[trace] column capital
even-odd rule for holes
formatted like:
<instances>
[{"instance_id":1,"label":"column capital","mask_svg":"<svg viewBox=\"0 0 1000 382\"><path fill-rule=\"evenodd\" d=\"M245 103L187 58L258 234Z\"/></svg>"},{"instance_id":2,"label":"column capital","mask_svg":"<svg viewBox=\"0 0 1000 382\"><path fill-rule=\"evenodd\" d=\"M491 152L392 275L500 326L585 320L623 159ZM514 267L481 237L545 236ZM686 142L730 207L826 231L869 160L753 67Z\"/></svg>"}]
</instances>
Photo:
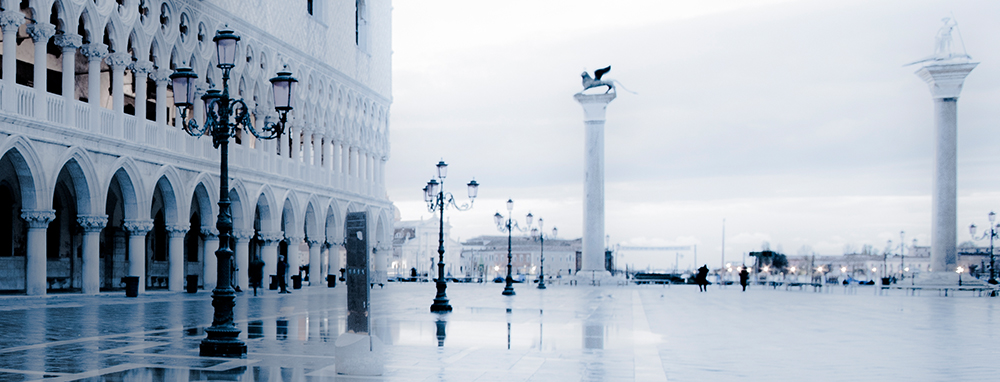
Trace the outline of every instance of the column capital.
<instances>
[{"instance_id":1,"label":"column capital","mask_svg":"<svg viewBox=\"0 0 1000 382\"><path fill-rule=\"evenodd\" d=\"M308 238L306 238L306 241L309 246L309 247L313 247L317 246L321 243L323 243L324 242L316 239Z\"/></svg>"},{"instance_id":2,"label":"column capital","mask_svg":"<svg viewBox=\"0 0 1000 382\"><path fill-rule=\"evenodd\" d=\"M233 229L231 235L239 241L248 241L252 239L256 231L252 230L238 229Z\"/></svg>"},{"instance_id":3,"label":"column capital","mask_svg":"<svg viewBox=\"0 0 1000 382\"><path fill-rule=\"evenodd\" d=\"M24 23L25 17L24 13L16 10L9 10L0 12L0 29L2 29L4 33L12 32L16 33L20 25Z\"/></svg>"},{"instance_id":4,"label":"column capital","mask_svg":"<svg viewBox=\"0 0 1000 382\"><path fill-rule=\"evenodd\" d=\"M165 226L168 232L169 232L169 236L173 238L174 237L182 237L186 235L190 228L190 224L173 224Z\"/></svg>"},{"instance_id":5,"label":"column capital","mask_svg":"<svg viewBox=\"0 0 1000 382\"><path fill-rule=\"evenodd\" d=\"M108 55L108 49L107 45L100 43L89 43L81 46L81 54L88 58L89 61L99 61L103 59Z\"/></svg>"},{"instance_id":6,"label":"column capital","mask_svg":"<svg viewBox=\"0 0 1000 382\"><path fill-rule=\"evenodd\" d=\"M281 241L284 237L284 231L262 231L258 233L259 237L266 242L270 244L275 243Z\"/></svg>"},{"instance_id":7,"label":"column capital","mask_svg":"<svg viewBox=\"0 0 1000 382\"><path fill-rule=\"evenodd\" d=\"M117 52L109 54L105 59L105 62L115 70L121 70L127 68L132 62L132 58L130 54L126 52Z\"/></svg>"},{"instance_id":8,"label":"column capital","mask_svg":"<svg viewBox=\"0 0 1000 382\"><path fill-rule=\"evenodd\" d=\"M56 34L53 41L55 45L62 47L64 52L67 51L74 50L82 46L82 36L78 34L70 33L60 33Z\"/></svg>"},{"instance_id":9,"label":"column capital","mask_svg":"<svg viewBox=\"0 0 1000 382\"><path fill-rule=\"evenodd\" d=\"M36 44L40 42L47 42L55 33L55 27L53 24L45 22L35 22L27 26L27 33L33 40Z\"/></svg>"},{"instance_id":10,"label":"column capital","mask_svg":"<svg viewBox=\"0 0 1000 382\"><path fill-rule=\"evenodd\" d=\"M46 228L51 221L55 219L55 210L22 210L21 217L26 220L30 228Z\"/></svg>"},{"instance_id":11,"label":"column capital","mask_svg":"<svg viewBox=\"0 0 1000 382\"><path fill-rule=\"evenodd\" d=\"M150 76L153 81L160 85L164 86L170 83L171 80L169 76L174 72L167 68L162 68L158 69L152 71Z\"/></svg>"},{"instance_id":12,"label":"column capital","mask_svg":"<svg viewBox=\"0 0 1000 382\"><path fill-rule=\"evenodd\" d=\"M291 244L297 244L303 241L305 237L301 236L286 236L286 240Z\"/></svg>"},{"instance_id":13,"label":"column capital","mask_svg":"<svg viewBox=\"0 0 1000 382\"><path fill-rule=\"evenodd\" d=\"M957 64L931 65L923 67L914 73L920 77L928 84L933 99L943 99L950 98L957 99L960 95L965 78L979 63L959 63Z\"/></svg>"},{"instance_id":14,"label":"column capital","mask_svg":"<svg viewBox=\"0 0 1000 382\"><path fill-rule=\"evenodd\" d=\"M147 219L127 219L123 221L123 226L132 236L140 235L144 235L153 229L153 220Z\"/></svg>"},{"instance_id":15,"label":"column capital","mask_svg":"<svg viewBox=\"0 0 1000 382\"><path fill-rule=\"evenodd\" d=\"M129 67L134 73L143 74L147 74L153 72L154 68L153 63L147 60L138 60L129 65Z\"/></svg>"},{"instance_id":16,"label":"column capital","mask_svg":"<svg viewBox=\"0 0 1000 382\"><path fill-rule=\"evenodd\" d=\"M102 230L107 224L108 219L107 215L100 214L102 215L78 215L77 220L78 223L85 232L98 232Z\"/></svg>"},{"instance_id":17,"label":"column capital","mask_svg":"<svg viewBox=\"0 0 1000 382\"><path fill-rule=\"evenodd\" d=\"M573 96L584 108L585 122L594 121L605 121L605 116L606 108L609 103L616 98L616 93L598 94L586 94L578 93Z\"/></svg>"},{"instance_id":18,"label":"column capital","mask_svg":"<svg viewBox=\"0 0 1000 382\"><path fill-rule=\"evenodd\" d=\"M217 229L209 227L203 227L200 229L200 233L206 240L209 239L217 238L219 234L219 232Z\"/></svg>"}]
</instances>

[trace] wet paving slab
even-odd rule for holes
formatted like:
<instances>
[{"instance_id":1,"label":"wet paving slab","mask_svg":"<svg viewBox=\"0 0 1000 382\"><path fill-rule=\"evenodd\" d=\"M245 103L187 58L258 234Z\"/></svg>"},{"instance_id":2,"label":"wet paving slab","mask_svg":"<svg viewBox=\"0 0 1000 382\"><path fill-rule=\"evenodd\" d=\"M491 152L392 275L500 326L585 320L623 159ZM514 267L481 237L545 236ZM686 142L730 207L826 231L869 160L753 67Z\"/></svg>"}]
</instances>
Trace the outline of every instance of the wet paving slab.
<instances>
[{"instance_id":1,"label":"wet paving slab","mask_svg":"<svg viewBox=\"0 0 1000 382\"><path fill-rule=\"evenodd\" d=\"M116 293L93 296L0 297L0 381L215 381L612 381L825 379L876 380L989 380L999 372L992 344L1000 341L998 299L969 296L925 297L878 292L874 289L832 289L821 293L757 289L742 293L736 289L716 288L702 294L693 286L627 286L605 287L553 285L545 291L518 283L516 296L501 296L502 284L449 284L448 294L455 311L444 315L428 312L435 293L432 283L394 283L372 290L371 332L384 346L381 376L338 375L336 341L347 329L345 288L307 287L287 295L268 291L256 297L247 292L237 296L234 317L249 350L245 359L199 357L198 349L213 316L210 293L151 292L134 299Z\"/></svg>"}]
</instances>

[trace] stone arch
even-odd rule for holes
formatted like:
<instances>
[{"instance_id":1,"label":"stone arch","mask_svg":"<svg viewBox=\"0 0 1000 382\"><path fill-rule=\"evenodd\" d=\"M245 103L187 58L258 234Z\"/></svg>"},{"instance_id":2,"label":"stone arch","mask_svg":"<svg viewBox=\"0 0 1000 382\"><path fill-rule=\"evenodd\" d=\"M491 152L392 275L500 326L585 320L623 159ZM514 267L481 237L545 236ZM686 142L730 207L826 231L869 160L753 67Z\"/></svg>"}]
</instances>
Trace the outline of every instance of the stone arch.
<instances>
[{"instance_id":1,"label":"stone arch","mask_svg":"<svg viewBox=\"0 0 1000 382\"><path fill-rule=\"evenodd\" d=\"M270 232L274 231L281 230L281 214L277 208L277 204L273 190L268 185L264 185L259 191L257 200L256 207L260 216L262 231Z\"/></svg>"},{"instance_id":2,"label":"stone arch","mask_svg":"<svg viewBox=\"0 0 1000 382\"><path fill-rule=\"evenodd\" d=\"M253 219L252 221L253 212L249 210L246 201L251 200L248 195L246 188L242 181L237 179L231 182L229 195L233 220L233 228L243 230L248 229L252 229Z\"/></svg>"},{"instance_id":3,"label":"stone arch","mask_svg":"<svg viewBox=\"0 0 1000 382\"><path fill-rule=\"evenodd\" d=\"M92 162L86 151L78 147L71 147L58 161L60 170L57 174L57 178L62 171L67 171L76 194L77 198L77 208L79 214L100 214L95 206L99 205L97 176Z\"/></svg>"},{"instance_id":4,"label":"stone arch","mask_svg":"<svg viewBox=\"0 0 1000 382\"><path fill-rule=\"evenodd\" d=\"M51 198L50 192L46 192L47 188L43 177L41 161L29 140L19 136L15 136L8 139L0 148L3 158L9 155L18 183L22 209L32 210L48 207L46 200Z\"/></svg>"},{"instance_id":5,"label":"stone arch","mask_svg":"<svg viewBox=\"0 0 1000 382\"><path fill-rule=\"evenodd\" d=\"M131 158L120 158L111 168L116 169L110 174L109 178L112 182L117 178L119 184L121 188L124 205L124 216L128 219L148 219L149 217L140 212L148 209L145 202L148 198L143 191L144 187L142 186L140 173ZM104 193L107 194L107 189L111 186L110 181Z\"/></svg>"}]
</instances>

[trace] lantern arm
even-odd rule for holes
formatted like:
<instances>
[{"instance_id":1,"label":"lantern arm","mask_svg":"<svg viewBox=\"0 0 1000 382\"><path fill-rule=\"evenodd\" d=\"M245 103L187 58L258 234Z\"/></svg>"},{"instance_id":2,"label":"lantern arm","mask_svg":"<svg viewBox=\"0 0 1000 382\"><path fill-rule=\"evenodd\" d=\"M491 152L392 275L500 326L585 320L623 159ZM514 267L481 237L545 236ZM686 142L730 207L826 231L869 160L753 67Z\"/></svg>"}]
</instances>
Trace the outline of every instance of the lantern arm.
<instances>
[{"instance_id":1,"label":"lantern arm","mask_svg":"<svg viewBox=\"0 0 1000 382\"><path fill-rule=\"evenodd\" d=\"M517 221L509 217L505 217L505 221L497 225L498 230L503 233L510 232L530 232L530 227L523 228L519 226Z\"/></svg>"},{"instance_id":2,"label":"lantern arm","mask_svg":"<svg viewBox=\"0 0 1000 382\"><path fill-rule=\"evenodd\" d=\"M259 139L269 140L277 138L283 133L287 119L287 111L283 111L279 112L279 121L274 123L267 122L266 118L261 122L262 127L259 132L250 119L249 109L241 99L234 102L237 124L244 126L253 135Z\"/></svg>"},{"instance_id":3,"label":"lantern arm","mask_svg":"<svg viewBox=\"0 0 1000 382\"><path fill-rule=\"evenodd\" d=\"M452 193L449 192L444 194L445 200L445 204L448 205L450 204L452 207L459 211L466 211L472 208L475 199L471 199L467 204L458 205Z\"/></svg>"},{"instance_id":4,"label":"lantern arm","mask_svg":"<svg viewBox=\"0 0 1000 382\"><path fill-rule=\"evenodd\" d=\"M185 132L194 137L199 138L204 135L209 131L209 123L203 126L200 126L195 118L184 120L188 110L192 108L189 107L181 109L180 116L182 119L182 127Z\"/></svg>"}]
</instances>

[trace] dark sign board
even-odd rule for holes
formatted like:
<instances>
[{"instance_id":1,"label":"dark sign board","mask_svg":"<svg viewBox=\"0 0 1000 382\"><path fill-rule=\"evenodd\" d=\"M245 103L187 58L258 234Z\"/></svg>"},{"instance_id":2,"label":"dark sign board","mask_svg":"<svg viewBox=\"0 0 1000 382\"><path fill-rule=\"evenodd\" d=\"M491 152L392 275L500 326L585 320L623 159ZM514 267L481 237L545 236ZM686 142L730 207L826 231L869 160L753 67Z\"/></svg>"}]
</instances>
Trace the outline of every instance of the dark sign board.
<instances>
[{"instance_id":1,"label":"dark sign board","mask_svg":"<svg viewBox=\"0 0 1000 382\"><path fill-rule=\"evenodd\" d=\"M346 275L348 316L347 321L347 331L355 333L369 333L369 291L368 240L366 213L362 212L347 213L345 229L346 239Z\"/></svg>"}]
</instances>

